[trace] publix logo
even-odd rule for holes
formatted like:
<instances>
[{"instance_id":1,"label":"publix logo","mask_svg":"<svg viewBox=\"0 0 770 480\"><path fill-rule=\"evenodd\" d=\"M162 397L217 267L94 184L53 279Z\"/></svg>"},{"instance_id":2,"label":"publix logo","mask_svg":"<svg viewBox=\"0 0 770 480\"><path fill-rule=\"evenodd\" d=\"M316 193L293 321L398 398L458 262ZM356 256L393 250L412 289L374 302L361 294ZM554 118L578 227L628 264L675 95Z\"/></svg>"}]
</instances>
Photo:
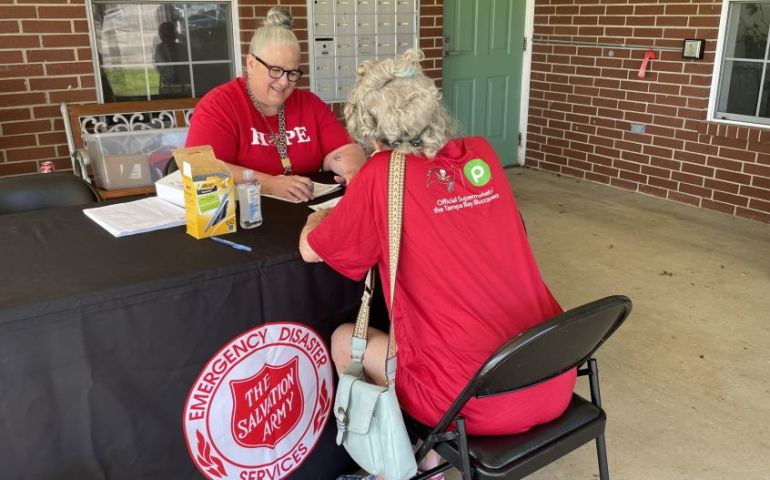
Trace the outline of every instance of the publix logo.
<instances>
[{"instance_id":1,"label":"publix logo","mask_svg":"<svg viewBox=\"0 0 770 480\"><path fill-rule=\"evenodd\" d=\"M318 441L328 418L332 400L332 371L328 349L318 334L307 326L289 322L276 322L265 324L245 332L224 345L209 361L191 387L184 409L184 431L190 456L202 474L209 480L284 480L305 461Z\"/></svg>"},{"instance_id":2,"label":"publix logo","mask_svg":"<svg viewBox=\"0 0 770 480\"><path fill-rule=\"evenodd\" d=\"M483 160L479 158L471 160L465 164L463 171L465 176L470 182L470 183L476 187L481 187L487 184L491 178L491 171L488 164Z\"/></svg>"}]
</instances>

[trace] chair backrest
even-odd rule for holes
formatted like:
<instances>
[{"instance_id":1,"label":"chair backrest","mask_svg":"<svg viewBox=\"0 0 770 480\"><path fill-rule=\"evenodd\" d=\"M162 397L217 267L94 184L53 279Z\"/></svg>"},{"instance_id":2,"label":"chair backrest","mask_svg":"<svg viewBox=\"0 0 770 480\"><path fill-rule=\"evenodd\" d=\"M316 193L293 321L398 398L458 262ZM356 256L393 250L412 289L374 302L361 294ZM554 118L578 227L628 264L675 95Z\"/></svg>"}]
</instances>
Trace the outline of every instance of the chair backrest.
<instances>
[{"instance_id":1,"label":"chair backrest","mask_svg":"<svg viewBox=\"0 0 770 480\"><path fill-rule=\"evenodd\" d=\"M610 296L567 311L527 330L505 344L492 355L469 383L470 391L464 392L477 397L482 397L519 390L547 380L585 362L614 332L624 321L631 310L631 300L624 296Z\"/></svg>"},{"instance_id":2,"label":"chair backrest","mask_svg":"<svg viewBox=\"0 0 770 480\"><path fill-rule=\"evenodd\" d=\"M47 173L8 177L0 177L0 214L7 214L54 207L81 205L101 201L100 195L90 184L80 178L68 173Z\"/></svg>"},{"instance_id":3,"label":"chair backrest","mask_svg":"<svg viewBox=\"0 0 770 480\"><path fill-rule=\"evenodd\" d=\"M144 101L122 102L102 104L98 103L72 104L61 103L61 108L70 152L74 153L77 149L84 148L83 134L144 129L175 128L188 126L191 113L198 102L198 98L181 98Z\"/></svg>"},{"instance_id":4,"label":"chair backrest","mask_svg":"<svg viewBox=\"0 0 770 480\"><path fill-rule=\"evenodd\" d=\"M174 172L178 170L178 166L176 162L174 157L172 156L170 160L167 163L165 168L163 174L164 177L169 175Z\"/></svg>"}]
</instances>

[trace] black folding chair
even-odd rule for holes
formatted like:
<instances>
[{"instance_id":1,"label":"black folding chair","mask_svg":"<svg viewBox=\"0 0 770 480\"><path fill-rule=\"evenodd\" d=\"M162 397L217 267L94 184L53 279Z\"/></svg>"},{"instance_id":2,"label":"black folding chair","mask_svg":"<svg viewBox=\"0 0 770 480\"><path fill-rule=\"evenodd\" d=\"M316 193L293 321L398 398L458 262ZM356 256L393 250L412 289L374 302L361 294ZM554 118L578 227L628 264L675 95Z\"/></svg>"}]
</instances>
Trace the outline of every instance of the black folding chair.
<instances>
[{"instance_id":1,"label":"black folding chair","mask_svg":"<svg viewBox=\"0 0 770 480\"><path fill-rule=\"evenodd\" d=\"M631 302L626 296L610 296L570 310L526 331L509 341L493 354L468 383L435 427L424 425L405 415L405 420L410 433L424 441L416 454L418 461L434 448L447 462L412 479L423 480L452 467L459 469L465 480L489 480L518 479L530 474L592 440L596 440L598 460L601 480L608 480L609 476L604 436L606 417L601 405L597 364L592 355L623 322L631 311ZM591 392L591 402L574 393L567 410L558 418L520 434L505 436L468 436L460 410L473 397L479 398L507 393L526 388L557 376L579 365L578 375L588 375ZM453 422L456 427L456 431L446 431Z\"/></svg>"},{"instance_id":2,"label":"black folding chair","mask_svg":"<svg viewBox=\"0 0 770 480\"><path fill-rule=\"evenodd\" d=\"M94 187L79 177L66 173L47 173L8 177L0 177L0 215L54 207L80 205L101 201L101 197Z\"/></svg>"}]
</instances>

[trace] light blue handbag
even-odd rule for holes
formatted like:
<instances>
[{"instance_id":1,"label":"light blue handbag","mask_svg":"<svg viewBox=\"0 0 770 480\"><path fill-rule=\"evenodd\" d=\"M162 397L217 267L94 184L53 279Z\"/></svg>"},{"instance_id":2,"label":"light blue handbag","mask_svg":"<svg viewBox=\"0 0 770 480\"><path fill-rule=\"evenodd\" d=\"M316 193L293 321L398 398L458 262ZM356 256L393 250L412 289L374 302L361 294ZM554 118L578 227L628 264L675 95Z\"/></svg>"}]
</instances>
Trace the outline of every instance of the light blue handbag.
<instances>
[{"instance_id":1,"label":"light blue handbag","mask_svg":"<svg viewBox=\"0 0 770 480\"><path fill-rule=\"evenodd\" d=\"M415 475L417 471L416 461L395 391L396 347L393 332L393 321L390 327L386 368L388 387L369 383L364 379L362 361L366 347L369 318L369 309L375 274L370 270L367 275L364 293L351 344L352 361L340 377L334 404L334 413L338 427L337 444L343 446L360 467L370 473L379 475L386 480L405 480ZM390 280L390 303L392 312L395 287L395 277L400 246L401 218L403 195L404 155L393 152L390 159L388 208L389 220Z\"/></svg>"}]
</instances>

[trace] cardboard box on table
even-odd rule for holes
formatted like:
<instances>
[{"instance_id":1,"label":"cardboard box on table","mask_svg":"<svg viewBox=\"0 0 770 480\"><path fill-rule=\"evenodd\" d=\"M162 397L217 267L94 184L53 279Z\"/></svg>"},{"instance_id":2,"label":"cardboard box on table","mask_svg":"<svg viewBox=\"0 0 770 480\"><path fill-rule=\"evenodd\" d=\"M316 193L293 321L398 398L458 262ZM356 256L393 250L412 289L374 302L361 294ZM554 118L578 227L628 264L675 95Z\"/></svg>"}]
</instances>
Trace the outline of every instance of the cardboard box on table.
<instances>
[{"instance_id":1,"label":"cardboard box on table","mask_svg":"<svg viewBox=\"0 0 770 480\"><path fill-rule=\"evenodd\" d=\"M179 148L173 154L182 175L184 190L184 200L186 216L187 233L198 239L229 233L236 231L236 211L234 181L225 163L215 158L213 150L210 146Z\"/></svg>"}]
</instances>

